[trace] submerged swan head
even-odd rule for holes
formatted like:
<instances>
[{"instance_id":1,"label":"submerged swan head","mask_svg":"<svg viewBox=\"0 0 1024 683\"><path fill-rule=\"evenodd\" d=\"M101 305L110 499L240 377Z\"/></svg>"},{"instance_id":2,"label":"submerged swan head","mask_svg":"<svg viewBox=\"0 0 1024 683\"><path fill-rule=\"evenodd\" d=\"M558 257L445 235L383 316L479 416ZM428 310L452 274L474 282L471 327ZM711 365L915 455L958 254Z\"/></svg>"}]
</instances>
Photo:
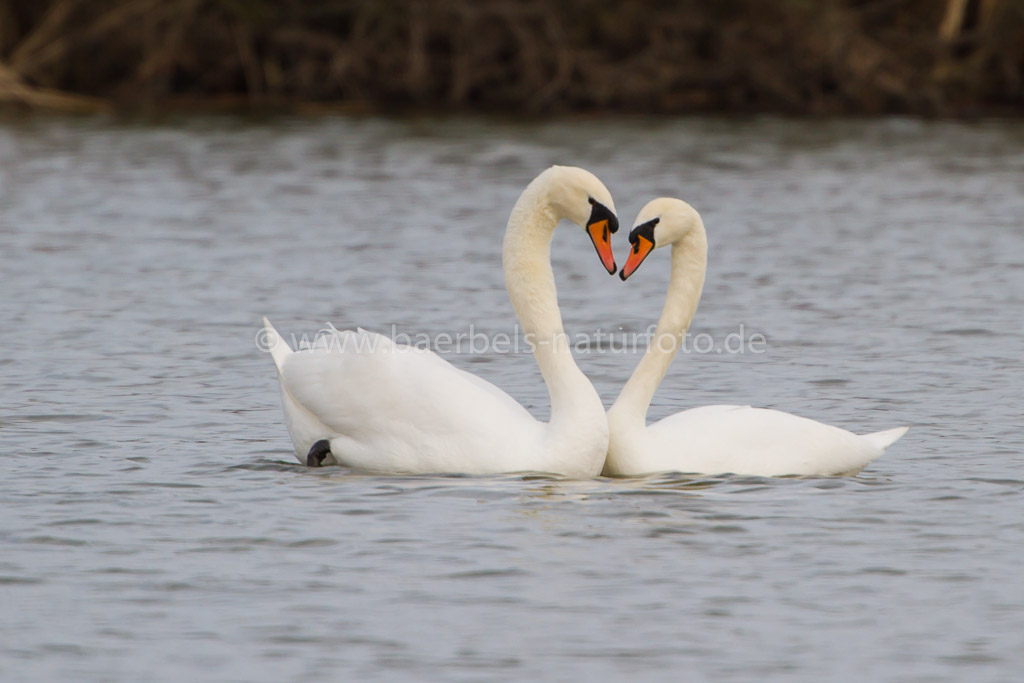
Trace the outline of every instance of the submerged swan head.
<instances>
[{"instance_id":1,"label":"submerged swan head","mask_svg":"<svg viewBox=\"0 0 1024 683\"><path fill-rule=\"evenodd\" d=\"M551 207L559 218L564 218L584 228L587 232L609 274L614 274L617 268L611 247L610 235L618 231L619 224L611 194L602 182L593 174L583 168L563 166L553 166L537 177L546 179L548 188L547 199Z\"/></svg>"},{"instance_id":2,"label":"submerged swan head","mask_svg":"<svg viewBox=\"0 0 1024 683\"><path fill-rule=\"evenodd\" d=\"M639 213L629 234L631 249L626 263L620 273L621 280L626 280L640 265L654 249L671 245L681 241L694 234L703 234L703 224L699 215L695 209L684 201L672 198L658 198L647 203Z\"/></svg>"}]
</instances>

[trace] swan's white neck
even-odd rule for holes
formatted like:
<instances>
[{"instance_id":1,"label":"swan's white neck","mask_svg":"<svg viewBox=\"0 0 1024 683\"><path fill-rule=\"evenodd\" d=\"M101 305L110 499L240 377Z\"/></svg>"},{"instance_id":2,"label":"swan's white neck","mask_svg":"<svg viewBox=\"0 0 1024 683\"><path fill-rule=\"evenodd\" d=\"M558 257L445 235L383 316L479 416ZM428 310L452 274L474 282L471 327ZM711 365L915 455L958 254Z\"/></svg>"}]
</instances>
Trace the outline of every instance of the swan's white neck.
<instances>
[{"instance_id":1,"label":"swan's white neck","mask_svg":"<svg viewBox=\"0 0 1024 683\"><path fill-rule=\"evenodd\" d=\"M671 275L665 302L654 336L641 360L609 411L609 421L625 421L629 427L645 426L646 415L655 391L666 373L695 314L701 295L705 277L707 257L707 238L702 222L697 218L697 224L686 236L672 246ZM613 435L620 430L618 423L612 430Z\"/></svg>"},{"instance_id":2,"label":"swan's white neck","mask_svg":"<svg viewBox=\"0 0 1024 683\"><path fill-rule=\"evenodd\" d=\"M550 172L539 175L523 192L511 213L503 244L503 263L507 290L526 341L531 346L549 393L551 404L549 435L557 439L574 440L574 435L593 428L592 423L603 424L607 430L603 406L592 384L575 363L558 308L555 281L550 262L550 245L554 230L562 216L558 215L549 200L549 192L553 181ZM594 435L587 435L584 440L591 442ZM560 441L561 448L568 444Z\"/></svg>"}]
</instances>

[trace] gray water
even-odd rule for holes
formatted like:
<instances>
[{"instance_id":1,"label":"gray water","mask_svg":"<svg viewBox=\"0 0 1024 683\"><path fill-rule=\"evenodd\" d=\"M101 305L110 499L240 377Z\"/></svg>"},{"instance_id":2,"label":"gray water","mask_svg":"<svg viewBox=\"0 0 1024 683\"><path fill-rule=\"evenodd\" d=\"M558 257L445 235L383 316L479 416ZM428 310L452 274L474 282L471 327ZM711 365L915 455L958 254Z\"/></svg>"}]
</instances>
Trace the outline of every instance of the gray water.
<instances>
[{"instance_id":1,"label":"gray water","mask_svg":"<svg viewBox=\"0 0 1024 683\"><path fill-rule=\"evenodd\" d=\"M643 680L1016 681L1024 670L1024 451L1021 356L1024 349L1024 126L1014 123L711 121L586 121L525 125L466 120L183 121L165 125L34 119L0 123L0 678L4 680L593 680L610 677ZM702 211L711 245L707 286L693 331L721 343L732 332L766 335L763 353L691 353L678 357L652 407L651 418L708 403L747 403L786 410L861 432L911 424L909 434L856 478L655 477L574 481L543 475L491 477L380 477L297 465L283 422L273 364L254 341L264 313L287 335L313 334L326 323L414 335L514 332L500 268L500 239L508 212L524 184L551 162L592 169L612 190L623 225L654 195L680 196ZM568 332L641 332L658 315L667 277L667 254L658 251L626 285L605 274L581 230L558 230L553 258ZM548 398L530 355L464 352L444 357L500 385L544 419ZM578 360L609 404L638 357L597 343ZM621 231L614 240L621 265L627 242Z\"/></svg>"}]
</instances>

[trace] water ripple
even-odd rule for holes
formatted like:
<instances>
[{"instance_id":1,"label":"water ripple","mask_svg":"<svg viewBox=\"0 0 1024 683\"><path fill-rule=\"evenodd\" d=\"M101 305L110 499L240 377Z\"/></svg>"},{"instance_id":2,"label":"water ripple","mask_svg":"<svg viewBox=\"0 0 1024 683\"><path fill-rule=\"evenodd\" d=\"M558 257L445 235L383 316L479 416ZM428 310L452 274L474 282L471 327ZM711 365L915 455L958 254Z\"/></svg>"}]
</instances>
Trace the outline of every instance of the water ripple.
<instances>
[{"instance_id":1,"label":"water ripple","mask_svg":"<svg viewBox=\"0 0 1024 683\"><path fill-rule=\"evenodd\" d=\"M145 123L31 118L0 122L3 357L0 361L0 664L5 680L670 680L683 671L709 681L1014 680L1024 668L1024 558L1021 327L1024 131L1014 122L710 120L652 121L587 120L520 125L485 121L347 119L256 121L216 118ZM299 465L285 433L274 366L251 342L263 313L296 333L335 324L411 332L512 331L501 269L501 232L523 183L550 163L575 163L595 170L613 191L624 226L652 195L682 196L700 210L710 233L709 271L694 331L724 337L742 326L769 339L764 354L682 354L651 405L652 420L697 404L740 403L774 407L864 432L910 423L911 433L857 478L659 475L574 481L535 472L492 477L387 477ZM602 272L577 232L559 229L552 245L566 331L642 332L661 312L668 261L658 256L626 285ZM538 370L526 354L446 355L451 362L494 382L546 419L548 400ZM608 403L632 370L637 357L596 343L578 361Z\"/></svg>"}]
</instances>

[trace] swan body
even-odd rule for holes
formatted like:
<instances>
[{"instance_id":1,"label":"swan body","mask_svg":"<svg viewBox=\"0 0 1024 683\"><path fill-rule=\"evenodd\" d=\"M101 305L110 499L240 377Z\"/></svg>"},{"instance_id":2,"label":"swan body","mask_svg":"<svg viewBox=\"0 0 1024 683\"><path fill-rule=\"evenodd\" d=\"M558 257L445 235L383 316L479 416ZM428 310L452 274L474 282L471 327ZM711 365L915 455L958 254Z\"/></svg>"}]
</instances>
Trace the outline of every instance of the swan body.
<instances>
[{"instance_id":1,"label":"swan body","mask_svg":"<svg viewBox=\"0 0 1024 683\"><path fill-rule=\"evenodd\" d=\"M306 350L293 351L264 317L265 338L278 371L286 423L299 461L310 465L339 464L363 471L386 473L451 473L486 474L539 470L574 477L591 477L600 473L609 440L603 404L591 383L575 364L562 325L550 263L550 240L561 218L586 226L609 272L615 272L607 234L618 229L611 197L601 181L583 169L555 166L542 173L524 190L509 219L503 250L506 285L520 324L532 345L551 398L551 419L546 423L537 420L513 398L493 384L457 368L430 351L394 343L386 337L368 331L331 331ZM324 460L312 462L315 451Z\"/></svg>"},{"instance_id":2,"label":"swan body","mask_svg":"<svg viewBox=\"0 0 1024 683\"><path fill-rule=\"evenodd\" d=\"M758 476L809 475L852 475L860 471L907 431L906 426L866 435L860 435L806 418L775 410L734 405L710 405L679 412L652 424L639 435L634 435L623 445L616 439L615 458L609 457L608 473L621 475L673 471L701 474L733 473Z\"/></svg>"},{"instance_id":3,"label":"swan body","mask_svg":"<svg viewBox=\"0 0 1024 683\"><path fill-rule=\"evenodd\" d=\"M707 246L705 229L698 213L681 200L664 198L651 201L641 212L630 235L632 252L620 275L626 280L654 248L672 244L672 273L668 294L652 343L608 413L610 440L604 473L610 475L636 475L667 471L701 474L730 473L761 476L806 475L852 475L860 471L908 431L904 427L863 435L780 411L747 406L713 405L683 411L646 426L646 415L650 402L695 314L704 283Z\"/></svg>"}]
</instances>

